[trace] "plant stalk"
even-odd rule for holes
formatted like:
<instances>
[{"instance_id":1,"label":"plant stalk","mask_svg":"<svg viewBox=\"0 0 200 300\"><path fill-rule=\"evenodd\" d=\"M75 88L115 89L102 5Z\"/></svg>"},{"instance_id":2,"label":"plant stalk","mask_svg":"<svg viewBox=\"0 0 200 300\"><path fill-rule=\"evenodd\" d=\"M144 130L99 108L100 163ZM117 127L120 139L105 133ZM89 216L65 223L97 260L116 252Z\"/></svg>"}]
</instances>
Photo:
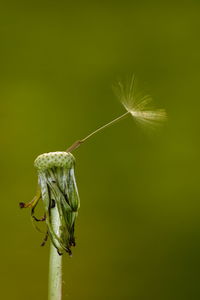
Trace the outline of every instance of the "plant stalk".
<instances>
[{"instance_id":1,"label":"plant stalk","mask_svg":"<svg viewBox=\"0 0 200 300\"><path fill-rule=\"evenodd\" d=\"M57 250L51 242L50 244L50 248L49 267L49 283L48 296L48 300L61 300L62 298L62 256L58 254ZM57 234L59 230L60 224L58 211L56 205L55 207L51 209L52 226Z\"/></svg>"}]
</instances>

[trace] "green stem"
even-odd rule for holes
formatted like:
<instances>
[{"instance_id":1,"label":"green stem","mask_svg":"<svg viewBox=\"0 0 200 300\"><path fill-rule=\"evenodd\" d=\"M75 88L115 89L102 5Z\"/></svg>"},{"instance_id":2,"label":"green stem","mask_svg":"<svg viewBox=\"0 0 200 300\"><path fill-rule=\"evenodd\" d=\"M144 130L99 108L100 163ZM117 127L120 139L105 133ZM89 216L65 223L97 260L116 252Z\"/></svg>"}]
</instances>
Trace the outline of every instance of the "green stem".
<instances>
[{"instance_id":1,"label":"green stem","mask_svg":"<svg viewBox=\"0 0 200 300\"><path fill-rule=\"evenodd\" d=\"M50 248L49 269L49 287L48 300L61 300L62 298L62 256L58 254L57 250L51 242L50 244ZM59 216L58 212L57 207L53 207L55 208L51 209L51 213L52 225L56 233L58 233L60 225Z\"/></svg>"}]
</instances>

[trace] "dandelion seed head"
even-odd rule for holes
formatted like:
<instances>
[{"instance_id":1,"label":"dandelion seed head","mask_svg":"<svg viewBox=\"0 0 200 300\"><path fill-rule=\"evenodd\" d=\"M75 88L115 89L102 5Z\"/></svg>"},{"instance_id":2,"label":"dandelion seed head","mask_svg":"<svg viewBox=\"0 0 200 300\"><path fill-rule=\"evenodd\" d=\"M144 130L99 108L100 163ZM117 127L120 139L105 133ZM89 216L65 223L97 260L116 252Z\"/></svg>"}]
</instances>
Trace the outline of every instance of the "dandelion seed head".
<instances>
[{"instance_id":1,"label":"dandelion seed head","mask_svg":"<svg viewBox=\"0 0 200 300\"><path fill-rule=\"evenodd\" d=\"M114 88L114 89L119 99L123 105L126 110L131 114L136 122L141 125L151 127L152 129L160 125L167 119L167 115L165 110L163 109L155 109L152 105L152 100L151 96L142 94L137 91L137 84L134 76L132 76L130 80L125 84L122 84L120 81Z\"/></svg>"},{"instance_id":2,"label":"dandelion seed head","mask_svg":"<svg viewBox=\"0 0 200 300\"><path fill-rule=\"evenodd\" d=\"M48 152L50 153L45 153L38 156L35 161L34 164L34 165L39 171L43 171L49 169L53 167L71 167L71 166L74 162L75 159L74 158L72 154L67 152Z\"/></svg>"}]
</instances>

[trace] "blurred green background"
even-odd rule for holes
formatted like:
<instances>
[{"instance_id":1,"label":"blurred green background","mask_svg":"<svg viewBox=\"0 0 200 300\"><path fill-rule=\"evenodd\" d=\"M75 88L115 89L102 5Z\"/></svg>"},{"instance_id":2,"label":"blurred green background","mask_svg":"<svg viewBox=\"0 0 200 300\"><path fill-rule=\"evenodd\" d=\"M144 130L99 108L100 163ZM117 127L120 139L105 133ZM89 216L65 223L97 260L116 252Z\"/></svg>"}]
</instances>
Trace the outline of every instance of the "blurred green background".
<instances>
[{"instance_id":1,"label":"blurred green background","mask_svg":"<svg viewBox=\"0 0 200 300\"><path fill-rule=\"evenodd\" d=\"M112 92L112 84L119 78L123 78L132 73L136 75L143 91L151 94L157 107L165 107L170 118L160 133L150 138L137 128L131 118L122 122L93 138L75 152L77 182L81 199L81 207L76 230L77 244L72 257L64 256L64 299L78 300L99 299L175 300L182 299L194 300L200 298L200 241L199 128L200 43L199 39L200 23L200 1L92 1L75 2L59 1L13 1L1 2L0 17L0 69L1 187L1 264L0 273L1 299L47 299L48 247L40 248L43 236L32 228L29 210L19 210L18 201L28 202L35 194L37 178L32 162L39 154L50 151L64 150L77 139L83 137L92 130L119 115L124 111Z\"/></svg>"}]
</instances>

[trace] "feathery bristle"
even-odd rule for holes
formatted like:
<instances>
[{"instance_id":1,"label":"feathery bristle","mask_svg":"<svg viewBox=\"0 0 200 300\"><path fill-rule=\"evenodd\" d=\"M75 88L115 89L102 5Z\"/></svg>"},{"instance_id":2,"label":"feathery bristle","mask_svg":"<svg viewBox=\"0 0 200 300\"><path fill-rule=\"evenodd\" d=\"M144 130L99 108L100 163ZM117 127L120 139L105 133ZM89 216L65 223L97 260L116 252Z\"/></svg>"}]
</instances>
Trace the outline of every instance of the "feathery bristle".
<instances>
[{"instance_id":1,"label":"feathery bristle","mask_svg":"<svg viewBox=\"0 0 200 300\"><path fill-rule=\"evenodd\" d=\"M114 88L118 97L125 108L133 117L136 121L142 125L147 125L153 128L158 125L161 125L163 121L167 120L167 115L164 109L155 109L151 107L152 100L151 96L147 95L141 95L143 94L137 92L135 80L135 79L134 75L129 82L128 81L126 85L123 85L120 81L116 87Z\"/></svg>"}]
</instances>

